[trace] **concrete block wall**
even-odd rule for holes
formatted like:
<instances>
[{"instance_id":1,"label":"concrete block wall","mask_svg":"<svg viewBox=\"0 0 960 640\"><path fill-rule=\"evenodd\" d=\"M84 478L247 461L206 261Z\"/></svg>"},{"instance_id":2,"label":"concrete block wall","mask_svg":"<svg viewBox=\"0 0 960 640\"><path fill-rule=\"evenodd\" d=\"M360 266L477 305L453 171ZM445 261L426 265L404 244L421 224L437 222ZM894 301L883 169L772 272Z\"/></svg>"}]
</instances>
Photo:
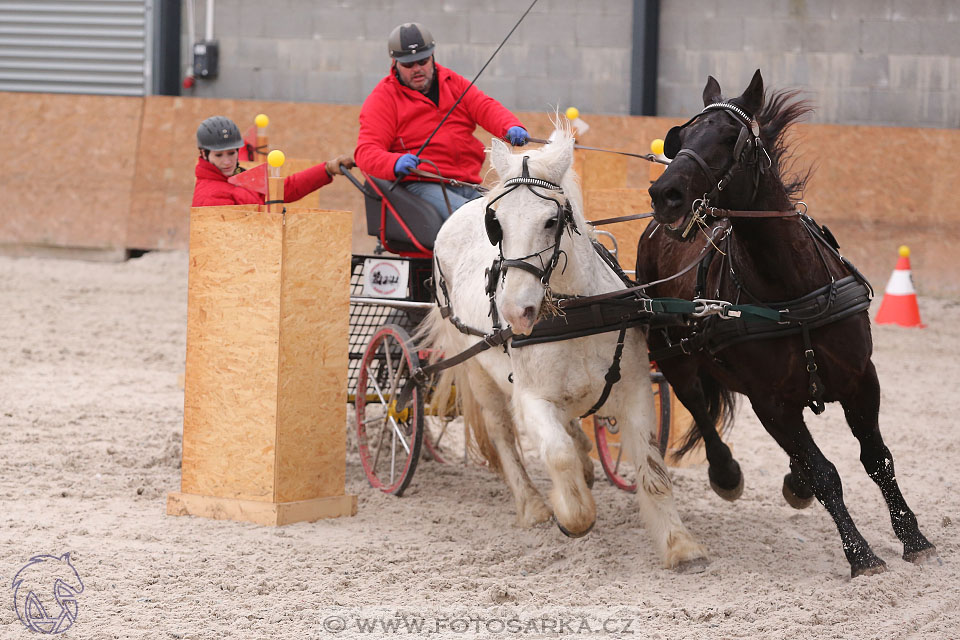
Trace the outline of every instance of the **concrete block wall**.
<instances>
[{"instance_id":1,"label":"concrete block wall","mask_svg":"<svg viewBox=\"0 0 960 640\"><path fill-rule=\"evenodd\" d=\"M437 60L471 80L527 8L530 0L419 0L415 3L387 0L216 0L214 38L220 41L220 77L209 81L198 80L196 88L183 93L203 97L304 101L358 105L389 70L386 39L397 23L419 21L431 30L437 42ZM540 0L479 79L477 86L513 110L545 111L575 105L585 113L629 113L633 0ZM196 37L202 38L205 22L205 2L196 2ZM185 66L191 52L185 15L183 21L183 46Z\"/></svg>"},{"instance_id":2,"label":"concrete block wall","mask_svg":"<svg viewBox=\"0 0 960 640\"><path fill-rule=\"evenodd\" d=\"M756 68L762 68L766 86L802 88L816 106L813 122L955 128L960 125L960 1L949 0L707 0L662 0L657 115L686 116L702 108L701 96L707 75L714 75L727 95L738 95L745 87Z\"/></svg>"},{"instance_id":3,"label":"concrete block wall","mask_svg":"<svg viewBox=\"0 0 960 640\"><path fill-rule=\"evenodd\" d=\"M817 107L813 122L954 128L960 121L960 0L661 0L657 116L686 116L701 108L700 95L707 75L714 75L729 94L739 94L756 68L761 68L768 86L803 88ZM393 0L216 0L214 36L220 41L220 76L214 81L202 81L188 94L207 97L359 104L387 71L386 39L393 26L405 21L418 21L430 27L438 43L437 60L472 79L528 5L528 0L420 0L414 3ZM477 82L481 88L513 110L543 111L575 105L584 113L629 114L630 104L633 0L541 0ZM203 32L205 2L196 2L198 38ZM190 52L184 15L184 64Z\"/></svg>"}]
</instances>

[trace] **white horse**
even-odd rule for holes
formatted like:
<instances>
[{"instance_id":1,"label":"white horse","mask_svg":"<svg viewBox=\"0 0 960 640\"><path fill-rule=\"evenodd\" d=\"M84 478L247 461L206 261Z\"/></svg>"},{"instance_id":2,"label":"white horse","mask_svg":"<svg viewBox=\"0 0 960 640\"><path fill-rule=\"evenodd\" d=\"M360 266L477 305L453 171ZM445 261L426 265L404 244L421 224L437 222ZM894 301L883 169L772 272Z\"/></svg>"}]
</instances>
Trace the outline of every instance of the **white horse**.
<instances>
[{"instance_id":1,"label":"white horse","mask_svg":"<svg viewBox=\"0 0 960 640\"><path fill-rule=\"evenodd\" d=\"M492 142L491 161L502 182L484 198L466 203L445 223L435 241L435 284L441 305L449 294L449 311L465 325L489 333L494 329L485 272L497 257L505 259L502 277L496 278L495 311L517 336L530 333L542 310L551 307L545 289L568 295L594 295L623 288L623 283L592 247L593 233L585 220L578 180L572 169L573 139L569 131L556 131L552 144L514 156L499 139ZM508 349L492 348L442 374L438 390L454 382L462 414L489 465L500 473L514 494L519 525L530 526L550 519L551 511L525 471L519 451L517 426L521 426L538 446L553 484L550 499L557 524L567 536L585 536L596 522L596 506L591 493L594 466L588 454L591 446L577 419L600 399L617 345L619 331L591 336ZM656 444L651 441L655 422L645 334L639 327L627 330L621 363L623 380L613 386L602 412L617 416L626 450L638 464L637 497L642 518L667 568L706 563L706 551L683 526L673 500L671 482ZM423 342L448 356L464 351L480 339L463 333L434 308L418 332ZM507 181L524 175L540 180L537 184ZM495 213L486 214L488 203L496 207ZM502 234L499 247L491 244Z\"/></svg>"}]
</instances>

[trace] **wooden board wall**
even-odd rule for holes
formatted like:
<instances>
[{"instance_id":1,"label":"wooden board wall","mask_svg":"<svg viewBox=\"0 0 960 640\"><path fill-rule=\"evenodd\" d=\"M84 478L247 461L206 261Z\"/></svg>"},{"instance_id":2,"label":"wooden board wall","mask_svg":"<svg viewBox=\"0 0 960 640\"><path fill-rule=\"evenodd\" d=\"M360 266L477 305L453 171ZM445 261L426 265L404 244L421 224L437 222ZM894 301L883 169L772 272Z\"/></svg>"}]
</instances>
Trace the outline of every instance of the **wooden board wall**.
<instances>
[{"instance_id":1,"label":"wooden board wall","mask_svg":"<svg viewBox=\"0 0 960 640\"><path fill-rule=\"evenodd\" d=\"M140 98L0 92L0 111L2 115L4 151L0 156L0 245L38 245L60 247L109 249L125 247L132 186L144 101Z\"/></svg>"},{"instance_id":2,"label":"wooden board wall","mask_svg":"<svg viewBox=\"0 0 960 640\"><path fill-rule=\"evenodd\" d=\"M185 248L196 158L195 129L209 115L228 115L245 131L257 113L270 115L270 147L283 149L288 157L316 164L355 148L359 106L169 97L126 98L0 93L0 107L14 124L13 147L33 150L43 147L52 126L72 154L66 167L53 169L42 153L21 161L15 152L0 158L0 186L6 196L0 201L0 244L45 244L71 247L110 247L120 243L131 248L158 249ZM953 248L960 239L960 209L950 192L960 177L960 166L949 161L960 142L959 130L825 125L797 125L795 135L798 167L817 167L804 196L812 216L834 229L843 250L881 290L892 269L899 244L911 245L915 284L921 293L960 296L960 279L953 260ZM679 119L581 114L592 127L580 140L587 145L646 153L651 139L663 136ZM363 219L361 194L341 177L318 192L319 207L354 211L353 250L359 252L372 248ZM584 190L619 188L645 190L648 184L648 163L638 159L626 160L625 184L610 185L608 175L590 187L599 174L584 174ZM546 138L552 128L549 113L518 113L533 135ZM588 217L606 217L603 211L588 210ZM488 142L490 134L478 129L478 138Z\"/></svg>"}]
</instances>

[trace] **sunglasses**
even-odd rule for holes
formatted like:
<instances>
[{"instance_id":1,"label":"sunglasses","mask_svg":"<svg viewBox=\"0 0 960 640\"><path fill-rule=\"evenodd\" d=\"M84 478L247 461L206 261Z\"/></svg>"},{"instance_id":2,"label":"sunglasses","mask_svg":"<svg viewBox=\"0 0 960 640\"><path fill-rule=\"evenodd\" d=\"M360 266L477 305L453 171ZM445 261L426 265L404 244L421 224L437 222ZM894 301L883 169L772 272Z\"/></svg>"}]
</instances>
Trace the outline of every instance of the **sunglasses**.
<instances>
[{"instance_id":1,"label":"sunglasses","mask_svg":"<svg viewBox=\"0 0 960 640\"><path fill-rule=\"evenodd\" d=\"M397 63L401 66L406 69L411 69L415 67L422 66L426 66L432 59L432 55L422 60L411 62L403 62Z\"/></svg>"}]
</instances>

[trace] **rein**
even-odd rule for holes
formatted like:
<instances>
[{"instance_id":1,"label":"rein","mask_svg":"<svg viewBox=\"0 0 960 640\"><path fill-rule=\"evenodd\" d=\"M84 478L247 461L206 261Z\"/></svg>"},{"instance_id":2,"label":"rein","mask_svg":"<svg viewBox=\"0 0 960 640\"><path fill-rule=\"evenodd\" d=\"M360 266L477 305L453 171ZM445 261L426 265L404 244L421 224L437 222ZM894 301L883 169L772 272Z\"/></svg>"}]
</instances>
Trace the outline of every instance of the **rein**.
<instances>
[{"instance_id":1,"label":"rein","mask_svg":"<svg viewBox=\"0 0 960 640\"><path fill-rule=\"evenodd\" d=\"M667 165L671 164L669 160L660 158L657 154L642 154L623 151L605 149L578 144L574 144L574 149L587 150L620 155L638 158L652 162ZM540 144L549 144L550 140L530 137L528 141Z\"/></svg>"}]
</instances>

